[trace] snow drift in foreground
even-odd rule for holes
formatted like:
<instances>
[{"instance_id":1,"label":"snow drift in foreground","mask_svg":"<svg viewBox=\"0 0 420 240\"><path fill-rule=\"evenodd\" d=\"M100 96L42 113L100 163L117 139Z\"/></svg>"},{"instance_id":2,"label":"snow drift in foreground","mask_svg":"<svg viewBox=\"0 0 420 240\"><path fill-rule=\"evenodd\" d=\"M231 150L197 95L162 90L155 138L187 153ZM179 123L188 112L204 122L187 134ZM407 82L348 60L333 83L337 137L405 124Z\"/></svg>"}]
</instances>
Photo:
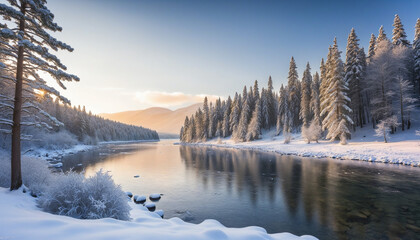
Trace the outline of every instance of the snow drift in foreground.
<instances>
[{"instance_id":1,"label":"snow drift in foreground","mask_svg":"<svg viewBox=\"0 0 420 240\"><path fill-rule=\"evenodd\" d=\"M226 228L220 223L214 220L207 220L199 224L195 224L187 223L178 218L173 218L168 220L162 219L158 214L147 211L144 207L130 203L133 209L131 213L132 221L122 221L109 218L94 220L82 220L69 217L50 214L42 211L36 207L36 200L20 190L11 192L5 188L0 188L0 239L33 239L54 240L59 239L63 240L70 239L86 240L105 239L178 239L182 240L191 239L203 240L206 239L244 239L255 240L259 239L298 240L316 240L316 238L308 235L299 237L289 233L267 234L263 228L257 227L235 228Z\"/></svg>"},{"instance_id":2,"label":"snow drift in foreground","mask_svg":"<svg viewBox=\"0 0 420 240\"><path fill-rule=\"evenodd\" d=\"M305 157L327 158L331 158L368 161L409 165L417 167L420 167L420 136L416 134L413 129L408 131L402 132L392 135L390 142L384 144L383 139L374 136L374 130L370 128L363 128L354 133L351 140L349 140L347 145L340 145L338 142L320 141L316 143L307 144L306 140L302 138L300 134L293 134L293 138L289 144L284 144L284 136L271 137L275 134L273 131L264 133L262 139L250 142L235 143L231 138L221 139L213 139L207 142L192 144L193 145L199 145L221 147L239 149L244 149L259 150L267 152L274 152L287 155L293 155Z\"/></svg>"}]
</instances>

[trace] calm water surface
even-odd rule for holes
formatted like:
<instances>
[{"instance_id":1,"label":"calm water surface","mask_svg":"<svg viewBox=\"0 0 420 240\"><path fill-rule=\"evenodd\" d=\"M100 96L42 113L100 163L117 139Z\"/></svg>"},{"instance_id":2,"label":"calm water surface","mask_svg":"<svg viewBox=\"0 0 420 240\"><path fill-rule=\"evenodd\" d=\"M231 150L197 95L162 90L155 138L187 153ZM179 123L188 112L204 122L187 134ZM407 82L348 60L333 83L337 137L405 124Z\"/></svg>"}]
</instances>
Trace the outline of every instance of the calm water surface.
<instances>
[{"instance_id":1,"label":"calm water surface","mask_svg":"<svg viewBox=\"0 0 420 240\"><path fill-rule=\"evenodd\" d=\"M199 223L206 219L215 219L230 227L243 227L252 225L264 227L268 232L290 232L297 235L310 234L322 239L420 239L420 169L404 166L367 163L365 162L304 158L266 153L255 151L173 145L174 141L165 140L160 142L119 145L106 145L96 150L67 156L64 160L64 171L72 168L77 171L83 171L89 176L101 169L109 171L116 183L120 184L124 191L130 191L134 194L147 196L152 193L163 193L163 197L157 204L157 209L165 210L165 218L179 217L189 222ZM133 177L140 174L139 178Z\"/></svg>"}]
</instances>

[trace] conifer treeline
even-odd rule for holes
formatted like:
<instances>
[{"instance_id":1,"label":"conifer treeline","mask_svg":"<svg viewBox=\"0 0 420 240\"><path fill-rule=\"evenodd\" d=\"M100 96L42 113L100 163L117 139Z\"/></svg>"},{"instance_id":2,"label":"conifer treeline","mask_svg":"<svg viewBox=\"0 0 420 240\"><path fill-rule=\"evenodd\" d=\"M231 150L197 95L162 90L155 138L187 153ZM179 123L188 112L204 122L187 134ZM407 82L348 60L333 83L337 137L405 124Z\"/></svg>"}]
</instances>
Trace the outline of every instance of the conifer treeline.
<instances>
[{"instance_id":1,"label":"conifer treeline","mask_svg":"<svg viewBox=\"0 0 420 240\"><path fill-rule=\"evenodd\" d=\"M106 119L86 111L84 106L82 107L71 106L67 104L61 104L57 98L54 102L49 96L42 100L43 109L64 125L60 126L54 126L53 131L67 130L68 131L76 136L80 142L84 142L90 144L95 143L98 141L120 141L143 140L158 140L159 138L158 133L154 130L138 126L130 125Z\"/></svg>"},{"instance_id":2,"label":"conifer treeline","mask_svg":"<svg viewBox=\"0 0 420 240\"><path fill-rule=\"evenodd\" d=\"M408 40L399 16L395 15L392 39L388 39L381 25L378 36L371 35L367 57L364 49L359 44L359 40L353 28L348 37L345 59L343 63L336 39L330 47L326 60L321 59L320 72L312 75L309 62L303 73L302 80L299 80L295 59L291 57L286 87L282 84L279 92L274 91L272 77L268 78L268 86L259 90L258 80L249 89L245 86L241 94L235 93L233 100L230 96L225 100L217 99L213 105L205 97L203 106L193 115L186 118L180 133L181 142L199 142L214 138L231 136L236 141L251 141L260 138L263 129L268 130L275 127L276 133L285 135L287 140L291 133L302 131L303 136L309 141L318 139L323 131L325 139L335 140L339 138L343 144L351 137L351 132L370 124L374 128L378 125L384 126L394 133L399 125L403 131L411 127L411 114L420 97L420 19L415 26L415 36L412 45ZM394 120L398 117L398 125Z\"/></svg>"}]
</instances>

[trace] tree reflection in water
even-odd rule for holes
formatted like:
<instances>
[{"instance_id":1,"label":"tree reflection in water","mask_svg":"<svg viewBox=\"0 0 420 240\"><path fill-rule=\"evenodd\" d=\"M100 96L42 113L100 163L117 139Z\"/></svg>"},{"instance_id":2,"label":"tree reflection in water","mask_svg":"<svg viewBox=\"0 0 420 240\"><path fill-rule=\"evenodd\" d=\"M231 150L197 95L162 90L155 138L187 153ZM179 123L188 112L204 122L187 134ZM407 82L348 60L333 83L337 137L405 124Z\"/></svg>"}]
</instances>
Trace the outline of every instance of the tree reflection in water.
<instances>
[{"instance_id":1,"label":"tree reflection in water","mask_svg":"<svg viewBox=\"0 0 420 240\"><path fill-rule=\"evenodd\" d=\"M272 230L270 226L276 226L282 231L290 231L296 234L312 234L322 239L420 239L420 170L407 167L391 166L383 164L379 165L360 162L301 158L293 156L284 156L245 150L231 150L202 147L180 146L180 152L181 158L187 169L194 171L204 188L209 184L215 185L224 184L230 195L237 194L239 199L244 196L249 198L254 208L259 205L261 199L272 207L272 212L264 212L266 224L262 223L258 225L266 225L268 231ZM279 209L285 206L288 214L278 215Z\"/></svg>"}]
</instances>

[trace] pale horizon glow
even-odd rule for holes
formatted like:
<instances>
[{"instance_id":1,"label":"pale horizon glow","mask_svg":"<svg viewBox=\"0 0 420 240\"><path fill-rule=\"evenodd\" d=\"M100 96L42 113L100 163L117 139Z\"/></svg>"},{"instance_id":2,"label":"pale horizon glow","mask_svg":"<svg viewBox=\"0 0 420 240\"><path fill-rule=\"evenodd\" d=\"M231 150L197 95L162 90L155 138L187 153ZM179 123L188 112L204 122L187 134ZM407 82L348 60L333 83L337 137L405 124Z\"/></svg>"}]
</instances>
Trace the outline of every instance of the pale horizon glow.
<instances>
[{"instance_id":1,"label":"pale horizon glow","mask_svg":"<svg viewBox=\"0 0 420 240\"><path fill-rule=\"evenodd\" d=\"M219 98L224 99L224 98L216 95L196 94L198 95L187 94L180 92L174 92L168 93L170 92L150 91L145 91L143 92L136 92L136 99L142 103L153 105L157 107L165 107L173 110L177 108L183 107L195 103L199 103L203 102L204 97L207 97L210 102L213 102Z\"/></svg>"},{"instance_id":2,"label":"pale horizon glow","mask_svg":"<svg viewBox=\"0 0 420 240\"><path fill-rule=\"evenodd\" d=\"M167 107L173 109L196 103L203 96L221 96L225 98L241 92L244 85L251 86L255 80L259 80L260 88L266 87L268 78L272 75L275 91L279 90L281 84L287 83L287 76L290 59L293 55L297 63L300 79L307 61L311 64L313 74L318 70L321 58L326 56L328 48L336 35L343 59L349 32L353 26L359 38L361 46L367 48L371 32L377 35L379 27L383 25L388 37L392 37L392 25L395 13L400 16L409 40L413 41L415 21L419 17L420 1L408 0L403 2L393 1L365 1L359 0L351 4L343 1L312 1L308 0L290 1L183 1L77 0L70 1L60 0L48 1L47 5L55 16L55 21L64 28L62 32L53 33L54 37L69 44L75 49L73 53L60 51L56 54L68 68L68 72L79 76L81 81L77 83L65 83L67 90L59 89L56 84L51 82L64 96L70 99L73 105L83 105L94 113L105 113L138 110L156 106Z\"/></svg>"}]
</instances>

